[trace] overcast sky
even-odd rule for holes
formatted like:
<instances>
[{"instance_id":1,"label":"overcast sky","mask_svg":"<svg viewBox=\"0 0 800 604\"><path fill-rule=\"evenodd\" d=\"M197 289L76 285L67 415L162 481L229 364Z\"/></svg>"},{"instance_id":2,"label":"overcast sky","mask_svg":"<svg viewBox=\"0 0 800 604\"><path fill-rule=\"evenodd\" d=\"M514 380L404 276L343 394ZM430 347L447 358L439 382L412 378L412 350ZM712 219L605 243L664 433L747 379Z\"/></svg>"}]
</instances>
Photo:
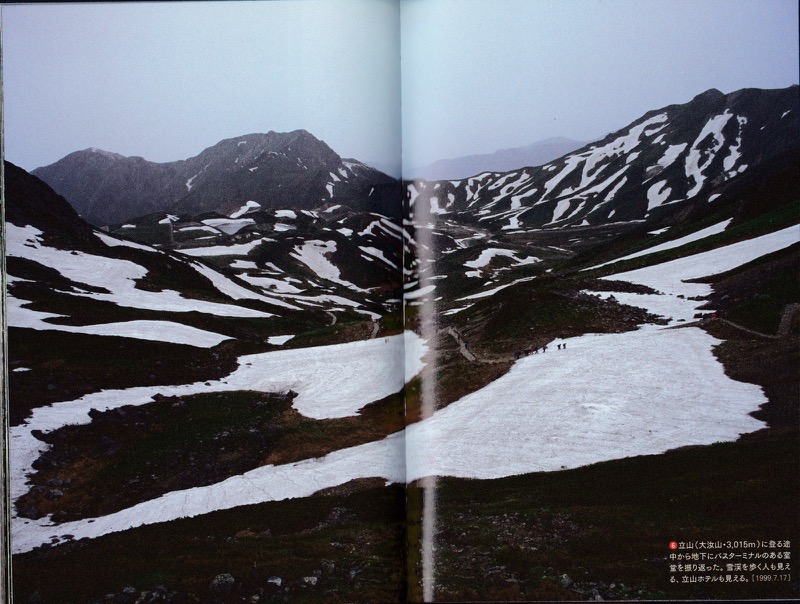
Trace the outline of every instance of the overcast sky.
<instances>
[{"instance_id":1,"label":"overcast sky","mask_svg":"<svg viewBox=\"0 0 800 604\"><path fill-rule=\"evenodd\" d=\"M400 136L399 93L399 5L393 0L305 0L280 2L170 2L51 5L3 5L2 10L6 158L26 169L47 165L76 150L94 147L160 162L190 158L224 138L259 132L305 129L326 142L340 155L386 164L399 163Z\"/></svg>"},{"instance_id":2,"label":"overcast sky","mask_svg":"<svg viewBox=\"0 0 800 604\"><path fill-rule=\"evenodd\" d=\"M401 140L399 55L402 12L402 142L405 166L419 166L441 159L524 145L555 135L587 141L619 128L651 109L686 101L713 86L726 93L745 87L779 88L798 83L798 10L796 0L399 0L293 0L281 1L2 6L5 157L27 169L49 164L70 152L93 146L154 161L185 159L225 138L255 132L307 129L342 155L386 167L398 163Z\"/></svg>"},{"instance_id":3,"label":"overcast sky","mask_svg":"<svg viewBox=\"0 0 800 604\"><path fill-rule=\"evenodd\" d=\"M649 110L687 101L711 87L726 93L747 87L782 88L798 82L798 8L795 0L403 0L404 166L422 166L435 160L520 146L557 135L587 141L621 128Z\"/></svg>"}]
</instances>

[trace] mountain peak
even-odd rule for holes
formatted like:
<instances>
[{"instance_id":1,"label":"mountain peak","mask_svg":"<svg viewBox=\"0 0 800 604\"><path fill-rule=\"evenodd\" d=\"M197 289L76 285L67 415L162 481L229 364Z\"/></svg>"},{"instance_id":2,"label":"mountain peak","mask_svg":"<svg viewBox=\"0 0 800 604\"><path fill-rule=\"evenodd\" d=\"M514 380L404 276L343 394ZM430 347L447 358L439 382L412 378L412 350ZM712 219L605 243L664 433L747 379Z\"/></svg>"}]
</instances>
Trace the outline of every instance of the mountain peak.
<instances>
[{"instance_id":1,"label":"mountain peak","mask_svg":"<svg viewBox=\"0 0 800 604\"><path fill-rule=\"evenodd\" d=\"M711 100L715 100L725 96L726 95L716 88L711 88L695 96L693 100L707 99Z\"/></svg>"},{"instance_id":2,"label":"mountain peak","mask_svg":"<svg viewBox=\"0 0 800 604\"><path fill-rule=\"evenodd\" d=\"M125 159L125 156L117 153L104 150L97 147L91 147L78 152L79 153L85 155L91 155L100 156L111 159Z\"/></svg>"},{"instance_id":3,"label":"mountain peak","mask_svg":"<svg viewBox=\"0 0 800 604\"><path fill-rule=\"evenodd\" d=\"M126 157L95 148L75 152L48 166L38 168L33 172L67 199L87 221L97 225L117 224L139 216L162 211L195 214L212 211L227 215L249 201L258 202L263 208L280 207L311 209L330 201L333 197L352 208L363 208L393 214L399 206L393 196L399 195L396 181L378 172L360 169L354 171L344 164L341 157L324 142L303 128L289 132L252 133L225 139L187 159L163 163L150 162L138 157Z\"/></svg>"}]
</instances>

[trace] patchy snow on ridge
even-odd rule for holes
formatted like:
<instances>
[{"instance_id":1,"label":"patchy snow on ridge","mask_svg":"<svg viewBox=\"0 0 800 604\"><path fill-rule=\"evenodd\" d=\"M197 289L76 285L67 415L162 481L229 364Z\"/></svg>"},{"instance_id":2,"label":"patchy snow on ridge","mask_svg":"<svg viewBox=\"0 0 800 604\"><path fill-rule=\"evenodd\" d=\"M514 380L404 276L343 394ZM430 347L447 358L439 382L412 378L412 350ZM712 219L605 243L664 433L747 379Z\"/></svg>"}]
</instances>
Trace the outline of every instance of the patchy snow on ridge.
<instances>
[{"instance_id":1,"label":"patchy snow on ridge","mask_svg":"<svg viewBox=\"0 0 800 604\"><path fill-rule=\"evenodd\" d=\"M337 248L335 241L327 241L313 240L294 247L294 251L290 255L309 267L315 274L321 278L344 286L354 290L363 292L366 291L349 282L341 279L339 270L326 256L335 252Z\"/></svg>"},{"instance_id":2,"label":"patchy snow on ridge","mask_svg":"<svg viewBox=\"0 0 800 604\"><path fill-rule=\"evenodd\" d=\"M518 257L517 252L508 249L492 248L488 248L483 250L475 260L465 262L464 265L474 269L480 269L489 265L495 257L508 257L518 266L533 264L540 262L539 258L532 256ZM471 276L481 276L481 270L476 271L470 271ZM477 275L473 274L477 272Z\"/></svg>"},{"instance_id":3,"label":"patchy snow on ridge","mask_svg":"<svg viewBox=\"0 0 800 604\"><path fill-rule=\"evenodd\" d=\"M272 305L295 310L302 310L298 307L287 303L252 291L236 283L221 273L205 265L195 261L191 265L197 272L209 279L214 286L218 291L234 300L247 299L260 301ZM266 313L262 313L262 316L268 317L273 315Z\"/></svg>"},{"instance_id":4,"label":"patchy snow on ridge","mask_svg":"<svg viewBox=\"0 0 800 604\"><path fill-rule=\"evenodd\" d=\"M388 265L393 268L397 268L397 264L386 257L383 251L377 248L366 246L359 246L359 249L369 255L382 261Z\"/></svg>"},{"instance_id":5,"label":"patchy snow on ridge","mask_svg":"<svg viewBox=\"0 0 800 604\"><path fill-rule=\"evenodd\" d=\"M155 253L163 253L163 252L152 247L142 244L117 238L102 232L95 231L94 235L109 247L118 247L120 246Z\"/></svg>"},{"instance_id":6,"label":"patchy snow on ridge","mask_svg":"<svg viewBox=\"0 0 800 604\"><path fill-rule=\"evenodd\" d=\"M457 299L457 301L473 300L491 296L500 291L508 287L535 279L535 277L524 277L516 280L512 282L495 287L489 290L466 296Z\"/></svg>"},{"instance_id":7,"label":"patchy snow on ridge","mask_svg":"<svg viewBox=\"0 0 800 604\"><path fill-rule=\"evenodd\" d=\"M340 274L339 269L332 264L326 257L326 255L335 252L337 248L335 241L329 241L325 242L317 240L307 242L300 246L295 246L295 253L290 254L294 257L310 268L318 276L327 280L338 281Z\"/></svg>"},{"instance_id":8,"label":"patchy snow on ridge","mask_svg":"<svg viewBox=\"0 0 800 604\"><path fill-rule=\"evenodd\" d=\"M266 237L245 243L228 245L211 246L192 248L183 248L175 251L188 256L199 257L208 257L233 255L244 256L264 242L273 242L276 240Z\"/></svg>"},{"instance_id":9,"label":"patchy snow on ridge","mask_svg":"<svg viewBox=\"0 0 800 604\"><path fill-rule=\"evenodd\" d=\"M217 235L222 234L219 230L209 226L204 225L202 226L197 226L191 225L189 226L185 226L178 229L178 232L191 232L198 231L202 232L211 233Z\"/></svg>"},{"instance_id":10,"label":"patchy snow on ridge","mask_svg":"<svg viewBox=\"0 0 800 604\"><path fill-rule=\"evenodd\" d=\"M742 165L736 170L733 169L736 164L741 157L742 130L747 121L747 117L737 116L738 126L738 131L735 143L731 144L729 148L729 154L724 158L723 167L729 177L731 177L743 171L747 168L747 165Z\"/></svg>"},{"instance_id":11,"label":"patchy snow on ridge","mask_svg":"<svg viewBox=\"0 0 800 604\"><path fill-rule=\"evenodd\" d=\"M428 284L418 289L405 291L403 295L404 300L416 300L424 297L433 292L437 287L433 284Z\"/></svg>"},{"instance_id":12,"label":"patchy snow on ridge","mask_svg":"<svg viewBox=\"0 0 800 604\"><path fill-rule=\"evenodd\" d=\"M631 154L640 143L642 134L651 126L665 122L668 118L665 112L652 117L637 125L632 127L627 133L600 147L593 147L588 151L578 154L569 156L566 161L566 165L559 174L545 184L545 192L542 196L542 200L568 175L582 163L583 166L580 185L563 190L560 195L570 195L585 188L595 181L607 164L603 162L621 155ZM561 214L555 213L552 223L557 221Z\"/></svg>"},{"instance_id":13,"label":"patchy snow on ridge","mask_svg":"<svg viewBox=\"0 0 800 604\"><path fill-rule=\"evenodd\" d=\"M663 169L664 169L671 165L680 155L688 145L688 143L682 143L675 145L670 145L664 153L664 155L657 161L657 165Z\"/></svg>"},{"instance_id":14,"label":"patchy snow on ridge","mask_svg":"<svg viewBox=\"0 0 800 604\"><path fill-rule=\"evenodd\" d=\"M239 306L186 298L174 290L148 291L136 288L136 282L146 276L148 271L143 267L130 261L78 252L57 249L44 245L40 237L43 233L32 226L20 227L7 222L6 226L7 244L7 255L25 258L54 269L71 281L103 289L108 293L86 292L73 292L73 295L87 297L131 308L171 312L198 312L230 317L268 317L273 315Z\"/></svg>"},{"instance_id":15,"label":"patchy snow on ridge","mask_svg":"<svg viewBox=\"0 0 800 604\"><path fill-rule=\"evenodd\" d=\"M794 244L800 240L800 227L795 225L770 234L732 244L705 252L659 264L609 276L608 279L629 281L647 286L669 296L683 295L687 298L710 295L711 286L704 283L688 283L684 281L717 274L730 270L764 255L777 251ZM688 300L690 312L699 303ZM691 320L693 313L685 313L681 318ZM706 230L719 229L723 222ZM622 301L622 294L615 293L616 297Z\"/></svg>"},{"instance_id":16,"label":"patchy snow on ridge","mask_svg":"<svg viewBox=\"0 0 800 604\"><path fill-rule=\"evenodd\" d=\"M9 326L44 331L56 331L83 334L122 337L187 345L205 348L213 347L231 337L170 321L146 320L137 320L77 326L47 322L48 319L65 317L61 315L33 310L25 307L29 302L7 295L7 317Z\"/></svg>"},{"instance_id":17,"label":"patchy snow on ridge","mask_svg":"<svg viewBox=\"0 0 800 604\"><path fill-rule=\"evenodd\" d=\"M448 214L447 210L439 205L439 201L438 197L433 196L429 198L430 210L431 214L439 215Z\"/></svg>"},{"instance_id":18,"label":"patchy snow on ridge","mask_svg":"<svg viewBox=\"0 0 800 604\"><path fill-rule=\"evenodd\" d=\"M583 270L591 270L621 261L643 256L678 247L723 232L733 219L729 219L677 239L665 242L661 244L594 266ZM648 233L655 235L663 233L667 231L669 227Z\"/></svg>"},{"instance_id":19,"label":"patchy snow on ridge","mask_svg":"<svg viewBox=\"0 0 800 604\"><path fill-rule=\"evenodd\" d=\"M270 277L261 277L243 274L239 276L240 279L263 289L271 290L277 293L287 293L291 294L298 293L302 293L304 290L298 288L283 280Z\"/></svg>"}]
</instances>

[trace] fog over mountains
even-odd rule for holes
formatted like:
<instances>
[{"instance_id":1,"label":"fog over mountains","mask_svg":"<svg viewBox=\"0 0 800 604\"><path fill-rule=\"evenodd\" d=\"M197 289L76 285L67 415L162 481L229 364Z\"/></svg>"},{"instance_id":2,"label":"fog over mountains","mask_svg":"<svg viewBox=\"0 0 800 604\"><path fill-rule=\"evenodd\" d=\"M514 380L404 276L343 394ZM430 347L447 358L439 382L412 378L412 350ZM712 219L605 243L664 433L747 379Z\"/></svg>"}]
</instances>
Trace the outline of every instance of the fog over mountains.
<instances>
[{"instance_id":1,"label":"fog over mountains","mask_svg":"<svg viewBox=\"0 0 800 604\"><path fill-rule=\"evenodd\" d=\"M552 137L524 146L499 150L489 154L475 154L462 157L439 160L423 167L409 170L407 176L411 178L419 178L429 180L442 180L466 178L484 171L493 171L502 172L524 167L541 165L577 149L587 143L563 137Z\"/></svg>"}]
</instances>

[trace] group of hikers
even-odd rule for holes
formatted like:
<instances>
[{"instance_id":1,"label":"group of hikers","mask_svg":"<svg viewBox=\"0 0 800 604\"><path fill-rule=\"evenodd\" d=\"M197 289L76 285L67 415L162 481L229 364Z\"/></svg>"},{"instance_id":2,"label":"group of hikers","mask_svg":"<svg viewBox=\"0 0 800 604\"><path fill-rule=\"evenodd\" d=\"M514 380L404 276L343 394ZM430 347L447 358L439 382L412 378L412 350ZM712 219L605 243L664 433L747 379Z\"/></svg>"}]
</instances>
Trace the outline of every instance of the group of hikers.
<instances>
[{"instance_id":1,"label":"group of hikers","mask_svg":"<svg viewBox=\"0 0 800 604\"><path fill-rule=\"evenodd\" d=\"M521 351L514 351L514 360L517 360L523 356L528 356L532 353L535 354L539 354L539 352L546 353L548 346L544 345L540 348L527 348ZM557 344L557 350L564 350L567 346L566 342Z\"/></svg>"}]
</instances>

